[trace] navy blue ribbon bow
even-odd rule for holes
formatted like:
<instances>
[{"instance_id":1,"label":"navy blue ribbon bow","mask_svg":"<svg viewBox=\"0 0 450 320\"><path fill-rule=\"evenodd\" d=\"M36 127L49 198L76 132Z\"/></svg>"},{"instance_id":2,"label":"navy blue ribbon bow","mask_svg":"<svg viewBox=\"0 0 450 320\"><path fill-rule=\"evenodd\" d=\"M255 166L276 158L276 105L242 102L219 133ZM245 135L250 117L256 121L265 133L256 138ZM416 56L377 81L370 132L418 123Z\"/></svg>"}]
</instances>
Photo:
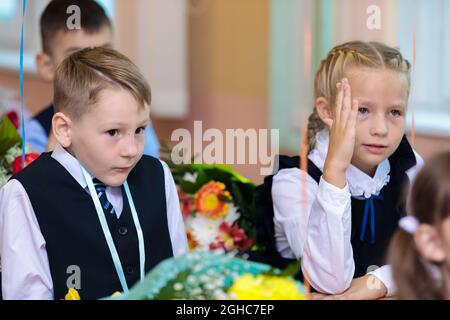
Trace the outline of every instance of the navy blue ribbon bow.
<instances>
[{"instance_id":1,"label":"navy blue ribbon bow","mask_svg":"<svg viewBox=\"0 0 450 320\"><path fill-rule=\"evenodd\" d=\"M364 242L364 236L366 232L367 221L370 210L371 230L371 243L375 243L375 216L374 199L377 200L383 200L383 196L381 194L379 195L371 195L371 197L365 200L365 204L363 216L362 227L360 236L360 240Z\"/></svg>"}]
</instances>

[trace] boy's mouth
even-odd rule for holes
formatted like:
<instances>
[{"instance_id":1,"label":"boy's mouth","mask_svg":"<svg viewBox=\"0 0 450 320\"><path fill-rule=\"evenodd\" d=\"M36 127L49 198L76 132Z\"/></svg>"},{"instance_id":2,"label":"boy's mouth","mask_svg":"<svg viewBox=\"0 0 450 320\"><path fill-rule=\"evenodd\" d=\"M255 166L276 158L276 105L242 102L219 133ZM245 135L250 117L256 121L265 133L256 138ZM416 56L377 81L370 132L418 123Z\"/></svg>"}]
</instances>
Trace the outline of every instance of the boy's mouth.
<instances>
[{"instance_id":1,"label":"boy's mouth","mask_svg":"<svg viewBox=\"0 0 450 320\"><path fill-rule=\"evenodd\" d=\"M129 171L131 168L131 166L127 167L120 167L114 168L114 170L120 173L123 173Z\"/></svg>"},{"instance_id":2,"label":"boy's mouth","mask_svg":"<svg viewBox=\"0 0 450 320\"><path fill-rule=\"evenodd\" d=\"M363 145L370 153L377 154L382 154L387 148L387 146L379 144L363 144Z\"/></svg>"}]
</instances>

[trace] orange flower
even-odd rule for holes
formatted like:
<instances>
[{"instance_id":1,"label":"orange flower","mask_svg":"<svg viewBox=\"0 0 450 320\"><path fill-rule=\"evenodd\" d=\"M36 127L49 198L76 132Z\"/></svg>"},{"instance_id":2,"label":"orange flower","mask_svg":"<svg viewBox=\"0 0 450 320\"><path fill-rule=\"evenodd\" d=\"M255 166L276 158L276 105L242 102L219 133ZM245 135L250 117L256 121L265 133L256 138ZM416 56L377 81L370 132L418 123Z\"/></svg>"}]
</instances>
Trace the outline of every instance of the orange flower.
<instances>
[{"instance_id":1,"label":"orange flower","mask_svg":"<svg viewBox=\"0 0 450 320\"><path fill-rule=\"evenodd\" d=\"M225 186L223 183L214 181L213 180L208 183L204 185L199 189L195 195L195 210L200 214L207 216L211 218L217 218L225 216L229 210L229 204L222 200L223 197L227 198L231 200L231 197L229 192L225 190Z\"/></svg>"}]
</instances>

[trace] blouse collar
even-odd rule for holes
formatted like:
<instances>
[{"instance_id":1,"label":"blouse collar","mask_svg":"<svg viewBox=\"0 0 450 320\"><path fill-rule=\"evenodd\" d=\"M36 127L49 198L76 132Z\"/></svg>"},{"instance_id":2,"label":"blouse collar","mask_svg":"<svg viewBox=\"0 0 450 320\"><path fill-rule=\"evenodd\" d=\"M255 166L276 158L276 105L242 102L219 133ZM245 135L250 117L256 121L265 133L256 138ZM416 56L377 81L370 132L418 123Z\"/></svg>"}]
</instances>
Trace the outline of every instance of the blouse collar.
<instances>
[{"instance_id":1,"label":"blouse collar","mask_svg":"<svg viewBox=\"0 0 450 320\"><path fill-rule=\"evenodd\" d=\"M383 187L388 184L390 177L389 173L391 169L390 164L388 159L385 159L379 164L373 177L370 176L353 165L351 163L346 171L346 179L351 195L355 197L368 198L372 195L378 195ZM324 164L328 150L329 138L329 134L328 129L325 129L316 134L316 145L309 155L309 159L323 172Z\"/></svg>"}]
</instances>

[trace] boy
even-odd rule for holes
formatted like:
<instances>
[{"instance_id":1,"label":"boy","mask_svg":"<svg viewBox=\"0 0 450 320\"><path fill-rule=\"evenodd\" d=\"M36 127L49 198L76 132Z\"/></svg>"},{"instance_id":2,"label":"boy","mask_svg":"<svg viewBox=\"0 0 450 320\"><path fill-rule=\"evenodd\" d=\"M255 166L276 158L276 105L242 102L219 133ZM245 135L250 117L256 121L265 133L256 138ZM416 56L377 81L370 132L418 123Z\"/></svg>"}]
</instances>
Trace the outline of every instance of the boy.
<instances>
[{"instance_id":1,"label":"boy","mask_svg":"<svg viewBox=\"0 0 450 320\"><path fill-rule=\"evenodd\" d=\"M187 242L175 184L167 164L153 157L143 156L145 129L149 119L150 90L147 83L136 67L129 59L112 49L97 47L76 52L64 60L56 71L54 82L54 106L56 112L52 121L52 130L57 142L53 153L45 153L13 178L0 191L0 254L3 266L2 292L5 299L63 299L69 287L76 287L82 299L95 299L105 297L130 287L159 262L169 257L187 252Z\"/></svg>"},{"instance_id":2,"label":"boy","mask_svg":"<svg viewBox=\"0 0 450 320\"><path fill-rule=\"evenodd\" d=\"M112 25L104 10L98 3L93 0L80 0L75 2L72 0L53 0L48 5L41 16L40 23L42 47L42 52L37 55L36 60L36 64L39 75L46 81L52 81L54 77L54 73L56 68L65 57L78 50L88 47L104 46L108 47L112 47ZM38 153L53 149L54 143L54 138L51 134L51 120L54 112L52 103L26 123L26 140ZM144 153L155 157L159 157L159 143L150 120L148 127ZM80 23L81 29L77 29L69 30L67 26L67 20L70 16L67 12L67 8L75 3L80 9L81 16Z\"/></svg>"}]
</instances>

